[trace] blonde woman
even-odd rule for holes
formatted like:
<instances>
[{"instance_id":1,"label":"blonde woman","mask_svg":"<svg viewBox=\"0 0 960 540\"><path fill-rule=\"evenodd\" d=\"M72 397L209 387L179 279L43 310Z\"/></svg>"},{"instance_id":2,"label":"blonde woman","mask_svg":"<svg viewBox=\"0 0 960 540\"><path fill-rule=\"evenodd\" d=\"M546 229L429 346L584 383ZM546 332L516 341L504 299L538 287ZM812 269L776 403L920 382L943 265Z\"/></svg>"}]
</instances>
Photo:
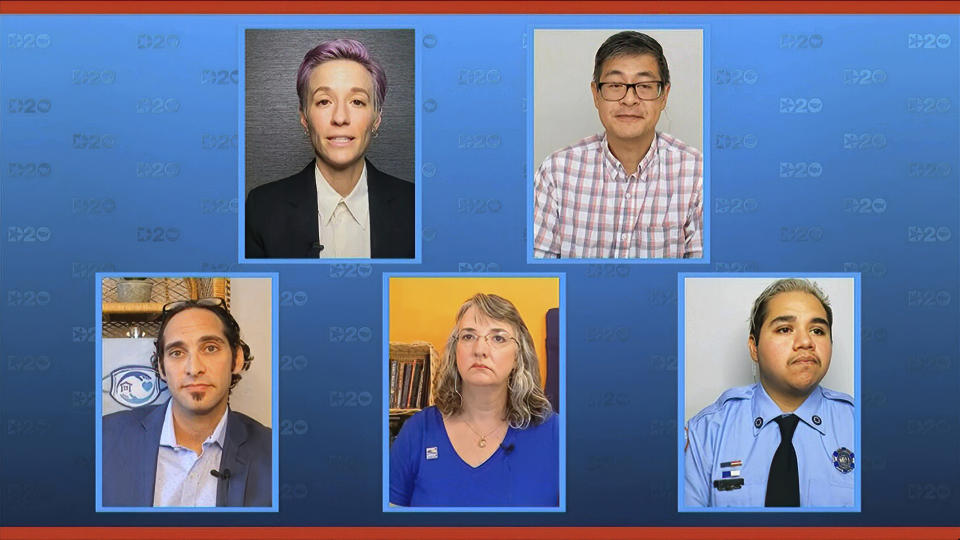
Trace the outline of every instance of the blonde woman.
<instances>
[{"instance_id":1,"label":"blonde woman","mask_svg":"<svg viewBox=\"0 0 960 540\"><path fill-rule=\"evenodd\" d=\"M541 388L539 366L532 338L515 305L500 296L480 293L472 297L461 306L446 346L443 363L433 391L435 405L416 414L405 423L390 451L390 503L401 506L495 507L512 506L557 506L559 501L558 419Z\"/></svg>"}]
</instances>

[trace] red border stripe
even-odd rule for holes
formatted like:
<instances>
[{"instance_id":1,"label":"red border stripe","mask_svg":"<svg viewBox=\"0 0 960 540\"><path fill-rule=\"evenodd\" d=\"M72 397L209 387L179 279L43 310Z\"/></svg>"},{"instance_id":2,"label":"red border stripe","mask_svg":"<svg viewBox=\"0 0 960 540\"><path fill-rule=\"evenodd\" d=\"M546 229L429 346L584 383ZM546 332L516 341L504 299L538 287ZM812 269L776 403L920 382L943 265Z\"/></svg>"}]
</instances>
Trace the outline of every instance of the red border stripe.
<instances>
[{"instance_id":1,"label":"red border stripe","mask_svg":"<svg viewBox=\"0 0 960 540\"><path fill-rule=\"evenodd\" d=\"M449 2L445 0L375 0L354 3L305 0L270 1L238 0L149 0L145 1L5 0L0 4L0 14L95 14L99 13L164 14L299 14L307 13L356 14L568 14L591 13L708 14L951 14L960 13L960 1L851 1L795 0L779 2L738 0L723 2L696 0L649 1L643 0L584 2L580 0L492 0ZM168 540L172 537L233 540L314 539L360 540L371 538L388 538L392 540L431 540L508 539L541 540L590 539L623 540L633 539L710 540L729 538L741 540L806 540L813 537L819 540L960 540L960 527L880 527L834 528L812 527L794 528L756 527L521 527L461 528L385 527L257 527L235 528L211 527L0 527L0 538L7 540L127 540Z\"/></svg>"},{"instance_id":2,"label":"red border stripe","mask_svg":"<svg viewBox=\"0 0 960 540\"><path fill-rule=\"evenodd\" d=\"M890 0L868 1L844 0L793 0L774 2L763 0L734 0L723 2L700 0L612 0L587 2L580 0L462 0L458 2L443 0L373 0L362 2L303 0L269 1L257 0L147 0L143 1L121 0L112 1L46 0L4 0L0 5L0 12L24 14L91 14L95 13L178 14L304 14L312 13L354 14L526 14L640 13L659 14L817 14L862 13L895 14L947 14L960 12L960 0L922 0L912 1Z\"/></svg>"},{"instance_id":3,"label":"red border stripe","mask_svg":"<svg viewBox=\"0 0 960 540\"><path fill-rule=\"evenodd\" d=\"M590 540L594 539L615 540L660 540L666 538L673 540L715 540L729 538L740 540L807 540L813 538L819 540L956 540L960 537L960 527L897 528L867 527L805 527L787 528L765 527L656 527L641 528L621 527L468 527L461 528L395 527L174 527L0 527L0 538L7 540L130 540L168 540L172 538L201 538L205 540L327 540L351 540L374 539L405 540L454 540L489 539L505 540L513 538L528 540Z\"/></svg>"}]
</instances>

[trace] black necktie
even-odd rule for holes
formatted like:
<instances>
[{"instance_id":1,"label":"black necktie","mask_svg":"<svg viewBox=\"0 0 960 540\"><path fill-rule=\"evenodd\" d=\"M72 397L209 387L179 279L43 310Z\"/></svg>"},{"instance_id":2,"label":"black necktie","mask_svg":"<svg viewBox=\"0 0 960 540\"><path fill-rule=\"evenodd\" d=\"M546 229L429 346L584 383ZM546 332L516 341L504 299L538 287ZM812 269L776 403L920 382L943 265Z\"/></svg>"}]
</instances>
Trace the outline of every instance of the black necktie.
<instances>
[{"instance_id":1,"label":"black necktie","mask_svg":"<svg viewBox=\"0 0 960 540\"><path fill-rule=\"evenodd\" d=\"M798 416L791 414L786 416L780 416L776 420L781 432L781 441L772 459L766 490L765 507L800 507L798 465L796 452L792 443L792 439L799 420Z\"/></svg>"}]
</instances>

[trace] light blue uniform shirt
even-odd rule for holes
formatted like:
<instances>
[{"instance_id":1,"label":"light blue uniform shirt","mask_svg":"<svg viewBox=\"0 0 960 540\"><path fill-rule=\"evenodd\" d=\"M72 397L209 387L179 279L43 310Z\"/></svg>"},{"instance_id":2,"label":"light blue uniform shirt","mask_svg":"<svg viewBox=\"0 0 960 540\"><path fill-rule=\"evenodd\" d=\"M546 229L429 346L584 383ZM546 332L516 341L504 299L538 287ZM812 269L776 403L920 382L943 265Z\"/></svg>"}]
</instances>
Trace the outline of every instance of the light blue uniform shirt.
<instances>
[{"instance_id":1,"label":"light blue uniform shirt","mask_svg":"<svg viewBox=\"0 0 960 540\"><path fill-rule=\"evenodd\" d=\"M177 444L173 422L171 405L168 401L165 417L160 436L154 492L154 506L212 507L216 505L219 478L213 476L210 471L215 469L219 470L226 430L228 408L211 434L204 442L199 456L192 450Z\"/></svg>"},{"instance_id":2,"label":"light blue uniform shirt","mask_svg":"<svg viewBox=\"0 0 960 540\"><path fill-rule=\"evenodd\" d=\"M702 410L688 422L687 436L688 445L685 451L685 505L720 507L726 506L763 507L771 461L781 439L779 427L775 419L784 414L763 389L760 383L749 386L733 388L723 393L716 402ZM800 418L792 440L797 455L801 507L854 506L854 470L842 471L850 467L835 466L834 453L842 448L854 453L854 468L856 464L854 440L855 420L853 398L846 394L818 386L794 413ZM745 481L739 489L720 491L713 482L725 478L741 478Z\"/></svg>"}]
</instances>

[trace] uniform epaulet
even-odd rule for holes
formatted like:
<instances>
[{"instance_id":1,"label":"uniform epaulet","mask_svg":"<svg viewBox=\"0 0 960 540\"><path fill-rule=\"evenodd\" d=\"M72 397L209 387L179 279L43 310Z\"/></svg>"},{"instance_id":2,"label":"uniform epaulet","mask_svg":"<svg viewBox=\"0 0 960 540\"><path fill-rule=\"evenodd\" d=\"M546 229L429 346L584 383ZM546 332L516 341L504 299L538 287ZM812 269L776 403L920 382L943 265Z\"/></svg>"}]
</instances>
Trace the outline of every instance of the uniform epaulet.
<instances>
[{"instance_id":1,"label":"uniform epaulet","mask_svg":"<svg viewBox=\"0 0 960 540\"><path fill-rule=\"evenodd\" d=\"M722 393L718 399L716 403L721 404L729 400L742 399L748 399L752 397L754 389L754 386L750 385L751 386L744 386L731 388Z\"/></svg>"},{"instance_id":2,"label":"uniform epaulet","mask_svg":"<svg viewBox=\"0 0 960 540\"><path fill-rule=\"evenodd\" d=\"M725 404L730 401L736 400L748 399L752 397L754 386L743 386L731 388L723 392L717 400L699 412L691 421L697 418L708 416L714 413L721 411Z\"/></svg>"},{"instance_id":3,"label":"uniform epaulet","mask_svg":"<svg viewBox=\"0 0 960 540\"><path fill-rule=\"evenodd\" d=\"M854 401L853 397L845 393L829 389L825 387L821 387L822 392L824 397L831 400L838 401L843 401L848 403L852 406L854 405Z\"/></svg>"}]
</instances>

